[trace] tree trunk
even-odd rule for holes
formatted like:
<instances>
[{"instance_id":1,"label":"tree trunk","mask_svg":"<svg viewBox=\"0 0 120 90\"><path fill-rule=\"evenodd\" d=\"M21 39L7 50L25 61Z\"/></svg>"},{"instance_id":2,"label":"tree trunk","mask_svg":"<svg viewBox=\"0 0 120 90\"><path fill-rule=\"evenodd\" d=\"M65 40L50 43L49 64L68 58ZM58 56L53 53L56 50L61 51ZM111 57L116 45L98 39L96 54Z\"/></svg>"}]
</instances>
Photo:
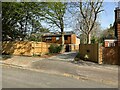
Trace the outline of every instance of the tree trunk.
<instances>
[{"instance_id":1,"label":"tree trunk","mask_svg":"<svg viewBox=\"0 0 120 90\"><path fill-rule=\"evenodd\" d=\"M62 44L62 48L61 52L64 52L64 32L61 32L62 37L62 41L61 46Z\"/></svg>"},{"instance_id":2,"label":"tree trunk","mask_svg":"<svg viewBox=\"0 0 120 90\"><path fill-rule=\"evenodd\" d=\"M91 44L91 34L89 32L87 35L87 44Z\"/></svg>"}]
</instances>

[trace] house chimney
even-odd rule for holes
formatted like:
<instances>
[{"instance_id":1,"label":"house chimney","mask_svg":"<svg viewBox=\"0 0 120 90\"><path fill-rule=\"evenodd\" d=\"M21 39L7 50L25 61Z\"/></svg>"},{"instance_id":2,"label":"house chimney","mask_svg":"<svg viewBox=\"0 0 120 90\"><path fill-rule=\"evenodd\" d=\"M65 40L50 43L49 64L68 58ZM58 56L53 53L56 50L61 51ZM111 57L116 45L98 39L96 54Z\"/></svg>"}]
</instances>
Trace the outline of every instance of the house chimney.
<instances>
[{"instance_id":1,"label":"house chimney","mask_svg":"<svg viewBox=\"0 0 120 90\"><path fill-rule=\"evenodd\" d=\"M117 38L118 42L118 46L120 46L120 0L118 3L118 6L115 10L115 35Z\"/></svg>"},{"instance_id":2,"label":"house chimney","mask_svg":"<svg viewBox=\"0 0 120 90\"><path fill-rule=\"evenodd\" d=\"M120 0L118 3L118 7L120 10Z\"/></svg>"}]
</instances>

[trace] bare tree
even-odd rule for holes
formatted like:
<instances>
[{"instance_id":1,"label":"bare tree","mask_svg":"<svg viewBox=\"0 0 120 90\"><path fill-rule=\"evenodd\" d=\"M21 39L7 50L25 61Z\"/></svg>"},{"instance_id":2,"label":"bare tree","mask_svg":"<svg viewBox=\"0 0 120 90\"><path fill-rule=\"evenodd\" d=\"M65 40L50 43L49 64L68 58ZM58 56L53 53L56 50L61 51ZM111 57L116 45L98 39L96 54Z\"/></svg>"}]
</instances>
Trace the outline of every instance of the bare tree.
<instances>
[{"instance_id":1,"label":"bare tree","mask_svg":"<svg viewBox=\"0 0 120 90\"><path fill-rule=\"evenodd\" d=\"M103 11L101 8L102 8L103 0L97 0L94 2L91 0L88 1L90 2L80 2L76 4L75 4L79 10L79 14L78 12L79 15L77 17L77 22L76 27L77 25L77 30L81 31L80 32L85 34L86 36L86 43L89 44L91 43L91 33L93 30L95 26L99 13Z\"/></svg>"}]
</instances>

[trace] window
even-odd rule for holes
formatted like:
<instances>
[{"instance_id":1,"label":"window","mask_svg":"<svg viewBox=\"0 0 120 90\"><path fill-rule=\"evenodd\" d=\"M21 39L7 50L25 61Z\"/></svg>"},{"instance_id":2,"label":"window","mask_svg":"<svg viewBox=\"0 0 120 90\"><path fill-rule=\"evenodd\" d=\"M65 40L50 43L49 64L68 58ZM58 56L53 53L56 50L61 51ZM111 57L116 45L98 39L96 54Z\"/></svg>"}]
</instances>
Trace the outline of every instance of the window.
<instances>
[{"instance_id":1,"label":"window","mask_svg":"<svg viewBox=\"0 0 120 90\"><path fill-rule=\"evenodd\" d=\"M66 36L63 38L66 40L69 38Z\"/></svg>"},{"instance_id":2,"label":"window","mask_svg":"<svg viewBox=\"0 0 120 90\"><path fill-rule=\"evenodd\" d=\"M120 11L118 11L117 14L117 19L120 19Z\"/></svg>"},{"instance_id":3,"label":"window","mask_svg":"<svg viewBox=\"0 0 120 90\"><path fill-rule=\"evenodd\" d=\"M45 41L52 40L52 37L46 37L45 39L47 40Z\"/></svg>"},{"instance_id":4,"label":"window","mask_svg":"<svg viewBox=\"0 0 120 90\"><path fill-rule=\"evenodd\" d=\"M115 43L108 43L108 47L112 47L115 46Z\"/></svg>"},{"instance_id":5,"label":"window","mask_svg":"<svg viewBox=\"0 0 120 90\"><path fill-rule=\"evenodd\" d=\"M61 37L56 37L57 42L60 38Z\"/></svg>"}]
</instances>

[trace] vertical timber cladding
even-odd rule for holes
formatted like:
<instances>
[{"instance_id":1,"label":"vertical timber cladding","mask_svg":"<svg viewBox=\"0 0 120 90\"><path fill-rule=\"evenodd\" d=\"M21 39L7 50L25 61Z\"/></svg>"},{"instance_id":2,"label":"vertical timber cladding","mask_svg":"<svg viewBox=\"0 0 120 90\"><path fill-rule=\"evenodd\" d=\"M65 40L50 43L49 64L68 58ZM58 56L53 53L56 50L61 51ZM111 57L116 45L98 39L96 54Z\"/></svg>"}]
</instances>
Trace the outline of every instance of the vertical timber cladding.
<instances>
[{"instance_id":1,"label":"vertical timber cladding","mask_svg":"<svg viewBox=\"0 0 120 90\"><path fill-rule=\"evenodd\" d=\"M106 64L118 64L120 62L118 62L120 55L119 57L120 51L119 52L120 48L120 47L116 46L114 47L104 47L103 52L103 63Z\"/></svg>"},{"instance_id":2,"label":"vertical timber cladding","mask_svg":"<svg viewBox=\"0 0 120 90\"><path fill-rule=\"evenodd\" d=\"M80 46L79 50L81 59L84 59L87 54L88 58L89 61L97 62L98 63L99 62L98 58L99 60L99 55L97 54L99 54L98 50L99 52L99 48L98 44L80 44L79 48Z\"/></svg>"},{"instance_id":3,"label":"vertical timber cladding","mask_svg":"<svg viewBox=\"0 0 120 90\"><path fill-rule=\"evenodd\" d=\"M40 42L36 42L22 41L11 41L13 42L8 41L4 41L3 43L2 41L2 53L10 54L17 55L22 55L31 56L35 54L36 55L41 55L45 54L49 52L48 48L50 47L50 43Z\"/></svg>"},{"instance_id":4,"label":"vertical timber cladding","mask_svg":"<svg viewBox=\"0 0 120 90\"><path fill-rule=\"evenodd\" d=\"M76 44L76 36L77 35L73 34L71 36L71 44Z\"/></svg>"}]
</instances>

